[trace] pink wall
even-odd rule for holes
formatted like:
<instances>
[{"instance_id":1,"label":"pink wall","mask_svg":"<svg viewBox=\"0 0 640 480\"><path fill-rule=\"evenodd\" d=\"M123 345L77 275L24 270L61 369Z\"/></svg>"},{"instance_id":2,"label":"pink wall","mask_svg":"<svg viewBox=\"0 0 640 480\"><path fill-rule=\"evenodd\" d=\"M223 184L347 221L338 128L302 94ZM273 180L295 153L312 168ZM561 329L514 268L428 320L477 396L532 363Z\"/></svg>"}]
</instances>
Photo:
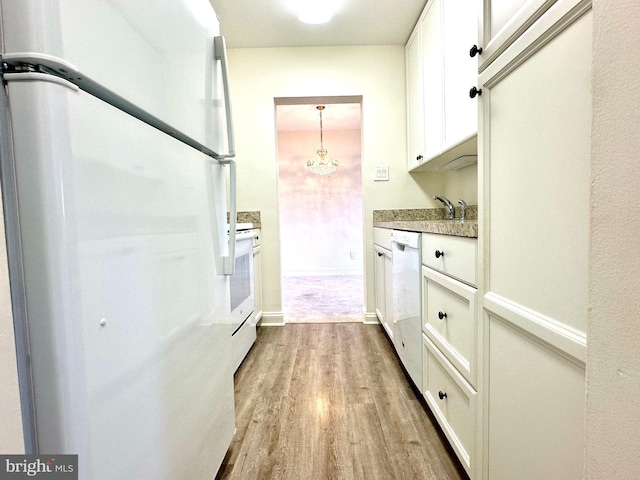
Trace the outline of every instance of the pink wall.
<instances>
[{"instance_id":1,"label":"pink wall","mask_svg":"<svg viewBox=\"0 0 640 480\"><path fill-rule=\"evenodd\" d=\"M324 134L324 146L329 152L328 157L339 161L338 171L325 176L315 175L306 170L305 161L313 157L320 144L319 131L279 131L277 144L278 158L278 181L282 275L324 275L363 274L363 222L361 152L361 130L325 130ZM355 258L351 259L352 251Z\"/></svg>"}]
</instances>

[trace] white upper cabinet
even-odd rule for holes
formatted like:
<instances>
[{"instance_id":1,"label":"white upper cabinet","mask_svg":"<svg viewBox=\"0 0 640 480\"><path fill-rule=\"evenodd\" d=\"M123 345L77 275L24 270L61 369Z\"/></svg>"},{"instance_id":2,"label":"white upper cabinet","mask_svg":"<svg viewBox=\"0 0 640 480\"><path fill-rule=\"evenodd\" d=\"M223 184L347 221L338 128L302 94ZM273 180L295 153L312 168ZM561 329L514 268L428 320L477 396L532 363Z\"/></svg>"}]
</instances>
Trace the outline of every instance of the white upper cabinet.
<instances>
[{"instance_id":1,"label":"white upper cabinet","mask_svg":"<svg viewBox=\"0 0 640 480\"><path fill-rule=\"evenodd\" d=\"M423 73L423 96L424 102L423 106L424 124L424 161L431 159L440 153L443 144L444 110L443 99L444 95L443 82L444 66L442 41L441 0L436 0L429 3L426 8L426 13L422 20L422 51Z\"/></svg>"},{"instance_id":2,"label":"white upper cabinet","mask_svg":"<svg viewBox=\"0 0 640 480\"><path fill-rule=\"evenodd\" d=\"M483 0L483 18L478 47L482 49L479 59L479 67L481 71L499 55L558 0Z\"/></svg>"},{"instance_id":3,"label":"white upper cabinet","mask_svg":"<svg viewBox=\"0 0 640 480\"><path fill-rule=\"evenodd\" d=\"M477 85L477 59L470 56L470 50L477 41L477 2L466 0L448 0L443 3L443 28L444 78L444 110L445 114L444 123L444 150L455 146L477 134L478 122L477 118L478 104L477 99L471 99L469 95L470 89Z\"/></svg>"},{"instance_id":4,"label":"white upper cabinet","mask_svg":"<svg viewBox=\"0 0 640 480\"><path fill-rule=\"evenodd\" d=\"M424 156L424 111L423 88L422 49L422 25L419 21L406 47L406 73L408 132L408 166L409 170L418 166Z\"/></svg>"},{"instance_id":5,"label":"white upper cabinet","mask_svg":"<svg viewBox=\"0 0 640 480\"><path fill-rule=\"evenodd\" d=\"M473 0L431 0L427 4L406 47L409 170L429 170L448 169L455 165L448 163L464 155L477 155L477 98L470 98L469 91L477 83L477 59L470 57L469 50L477 41L477 2ZM456 167L464 166L457 162Z\"/></svg>"}]
</instances>

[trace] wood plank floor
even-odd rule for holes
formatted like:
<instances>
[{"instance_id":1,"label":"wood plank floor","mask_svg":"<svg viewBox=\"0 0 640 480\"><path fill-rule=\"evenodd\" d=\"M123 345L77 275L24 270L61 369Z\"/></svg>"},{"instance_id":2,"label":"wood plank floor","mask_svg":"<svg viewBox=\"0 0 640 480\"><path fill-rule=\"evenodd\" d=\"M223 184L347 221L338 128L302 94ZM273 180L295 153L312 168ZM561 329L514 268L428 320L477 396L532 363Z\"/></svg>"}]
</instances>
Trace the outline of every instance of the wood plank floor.
<instances>
[{"instance_id":1,"label":"wood plank floor","mask_svg":"<svg viewBox=\"0 0 640 480\"><path fill-rule=\"evenodd\" d=\"M468 478L455 459L430 413L411 388L381 327L359 323L289 324L283 327L263 327L258 329L258 340L235 377L237 433L216 479L289 479L293 480L318 479L443 480Z\"/></svg>"}]
</instances>

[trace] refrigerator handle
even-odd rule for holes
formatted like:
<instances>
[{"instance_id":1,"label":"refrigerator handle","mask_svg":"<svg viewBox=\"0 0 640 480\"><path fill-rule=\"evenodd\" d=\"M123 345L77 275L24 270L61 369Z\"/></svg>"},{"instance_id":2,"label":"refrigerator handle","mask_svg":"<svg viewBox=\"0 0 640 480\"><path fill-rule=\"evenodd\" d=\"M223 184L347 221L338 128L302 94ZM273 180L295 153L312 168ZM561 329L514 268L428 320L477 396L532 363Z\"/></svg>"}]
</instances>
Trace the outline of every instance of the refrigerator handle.
<instances>
[{"instance_id":1,"label":"refrigerator handle","mask_svg":"<svg viewBox=\"0 0 640 480\"><path fill-rule=\"evenodd\" d=\"M237 183L236 164L233 159L225 159L215 160L211 159L207 162L206 179L207 201L209 209L209 226L211 230L213 252L216 274L229 276L235 274L236 231L237 214L236 187ZM230 169L230 186L227 187L226 170L227 164ZM226 192L228 188L230 200L228 205Z\"/></svg>"},{"instance_id":2,"label":"refrigerator handle","mask_svg":"<svg viewBox=\"0 0 640 480\"><path fill-rule=\"evenodd\" d=\"M225 38L222 36L216 36L214 39L214 58L221 62L221 67L226 120L226 126L228 149L228 156L232 158L235 154L235 144L231 108L229 88L228 65Z\"/></svg>"},{"instance_id":3,"label":"refrigerator handle","mask_svg":"<svg viewBox=\"0 0 640 480\"><path fill-rule=\"evenodd\" d=\"M230 153L224 154L217 153L199 141L184 133L133 103L90 78L81 72L73 65L57 57L46 54L30 52L6 53L2 54L0 76L3 81L26 80L59 79L64 80L84 91L147 124L167 134L206 155L218 161L233 157L235 153L234 141L232 128L227 76L226 51L222 37L214 37L214 56L221 59L224 82L226 117Z\"/></svg>"},{"instance_id":4,"label":"refrigerator handle","mask_svg":"<svg viewBox=\"0 0 640 480\"><path fill-rule=\"evenodd\" d=\"M236 230L237 214L237 189L236 166L235 160L231 159L226 159L221 162L230 166L230 188L229 192L230 196L229 230L228 241L228 257L224 257L223 270L224 275L233 275L235 271Z\"/></svg>"}]
</instances>

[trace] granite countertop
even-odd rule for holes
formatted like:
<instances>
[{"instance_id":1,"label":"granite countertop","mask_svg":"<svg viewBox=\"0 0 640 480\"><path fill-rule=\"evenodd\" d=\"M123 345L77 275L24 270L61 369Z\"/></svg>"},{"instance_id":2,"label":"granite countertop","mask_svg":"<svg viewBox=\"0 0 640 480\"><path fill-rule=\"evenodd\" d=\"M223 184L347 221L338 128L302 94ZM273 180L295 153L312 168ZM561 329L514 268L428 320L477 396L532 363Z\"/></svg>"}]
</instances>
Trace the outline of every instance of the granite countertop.
<instances>
[{"instance_id":1,"label":"granite countertop","mask_svg":"<svg viewBox=\"0 0 640 480\"><path fill-rule=\"evenodd\" d=\"M461 212L456 207L455 220L446 220L446 209L414 209L392 210L374 210L373 215L374 227L429 233L478 238L477 206L469 206L466 212L466 220L460 221Z\"/></svg>"},{"instance_id":2,"label":"granite countertop","mask_svg":"<svg viewBox=\"0 0 640 480\"><path fill-rule=\"evenodd\" d=\"M261 228L261 216L259 211L249 211L245 212L237 212L237 223L242 225L246 228ZM227 222L229 222L229 213L227 213Z\"/></svg>"},{"instance_id":3,"label":"granite countertop","mask_svg":"<svg viewBox=\"0 0 640 480\"><path fill-rule=\"evenodd\" d=\"M374 227L379 227L400 230L404 230L425 233L432 233L457 236L470 237L477 238L478 234L478 224L476 219L462 221L458 219L454 220L429 220L397 221L374 222Z\"/></svg>"}]
</instances>

